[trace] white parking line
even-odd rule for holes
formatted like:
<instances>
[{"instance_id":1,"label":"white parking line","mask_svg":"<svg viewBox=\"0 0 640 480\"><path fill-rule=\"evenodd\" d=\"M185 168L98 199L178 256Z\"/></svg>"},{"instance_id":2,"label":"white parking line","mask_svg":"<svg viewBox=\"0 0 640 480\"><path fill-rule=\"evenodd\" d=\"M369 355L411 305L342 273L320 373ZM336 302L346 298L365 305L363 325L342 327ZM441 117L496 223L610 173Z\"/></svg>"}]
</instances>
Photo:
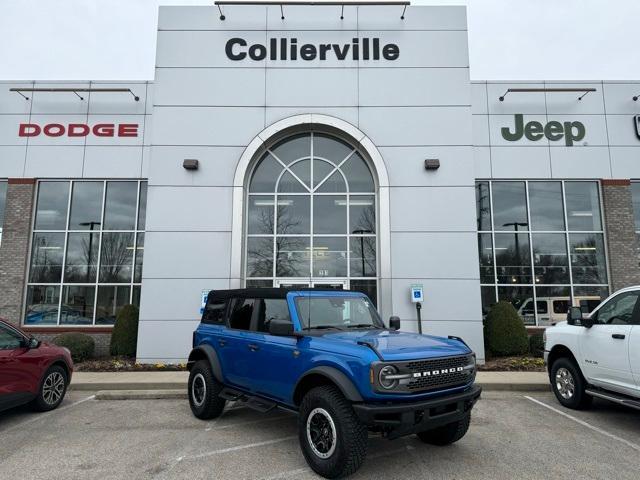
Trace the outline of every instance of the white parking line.
<instances>
[{"instance_id":1,"label":"white parking line","mask_svg":"<svg viewBox=\"0 0 640 480\"><path fill-rule=\"evenodd\" d=\"M176 462L180 462L188 460L194 460L216 455L221 454L233 452L240 450L263 446L279 443L297 438L298 436L294 435L266 441L236 446L223 449L215 450L195 455L191 455L179 457L176 460Z\"/></svg>"},{"instance_id":2,"label":"white parking line","mask_svg":"<svg viewBox=\"0 0 640 480\"><path fill-rule=\"evenodd\" d=\"M618 441L624 444L637 451L640 451L640 445L636 444L588 423L549 405L542 402L529 396L525 396L523 397L535 403L559 414L577 423L603 435L610 438Z\"/></svg>"},{"instance_id":3,"label":"white parking line","mask_svg":"<svg viewBox=\"0 0 640 480\"><path fill-rule=\"evenodd\" d=\"M14 425L2 431L3 432L9 432L17 429L34 422L40 420L47 418L52 415L63 411L71 408L95 398L95 394L85 398L77 401L68 405L63 406L51 411L39 414L34 414L34 416L29 419Z\"/></svg>"}]
</instances>

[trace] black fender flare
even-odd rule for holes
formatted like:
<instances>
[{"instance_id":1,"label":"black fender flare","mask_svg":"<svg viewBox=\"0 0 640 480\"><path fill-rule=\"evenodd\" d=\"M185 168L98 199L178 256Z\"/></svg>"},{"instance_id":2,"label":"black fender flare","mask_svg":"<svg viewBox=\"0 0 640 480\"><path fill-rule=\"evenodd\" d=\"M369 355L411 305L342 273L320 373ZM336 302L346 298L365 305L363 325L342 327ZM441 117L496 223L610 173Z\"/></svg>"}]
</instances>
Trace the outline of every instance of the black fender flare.
<instances>
[{"instance_id":1,"label":"black fender flare","mask_svg":"<svg viewBox=\"0 0 640 480\"><path fill-rule=\"evenodd\" d=\"M353 382L342 372L335 367L327 366L320 366L311 369L299 378L293 391L296 392L305 379L312 375L320 375L325 377L337 386L345 397L352 402L363 402L363 399Z\"/></svg>"},{"instance_id":2,"label":"black fender flare","mask_svg":"<svg viewBox=\"0 0 640 480\"><path fill-rule=\"evenodd\" d=\"M213 375L218 382L223 383L223 378L221 365L216 351L211 345L205 344L193 348L189 355L187 363L187 369L189 372L197 360L205 359L209 361L212 369Z\"/></svg>"}]
</instances>

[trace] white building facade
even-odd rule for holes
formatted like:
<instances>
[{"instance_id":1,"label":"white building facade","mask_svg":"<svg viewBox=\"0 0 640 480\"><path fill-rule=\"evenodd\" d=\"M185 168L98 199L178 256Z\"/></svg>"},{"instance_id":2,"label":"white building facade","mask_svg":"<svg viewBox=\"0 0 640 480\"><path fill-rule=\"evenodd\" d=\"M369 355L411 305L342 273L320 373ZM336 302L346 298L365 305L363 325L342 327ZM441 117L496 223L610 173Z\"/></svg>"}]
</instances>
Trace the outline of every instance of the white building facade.
<instances>
[{"instance_id":1,"label":"white building facade","mask_svg":"<svg viewBox=\"0 0 640 480\"><path fill-rule=\"evenodd\" d=\"M0 196L4 214L0 259L0 314L43 339L67 330L91 333L104 353L116 314L128 302L141 306L137 356L140 362L181 362L188 354L204 291L249 286L319 286L360 290L370 295L384 318L400 315L404 330L418 330L410 288L423 286L422 327L425 333L462 336L483 359L482 312L498 299L510 300L532 330L555 322L570 303L588 306L613 289L639 281L633 202L640 141L636 127L640 83L544 83L528 84L470 82L465 8L459 7L409 7L383 6L354 6L336 7L286 6L283 17L279 6L225 6L223 21L216 7L160 7L155 81L151 83L55 83L13 82L0 84Z\"/></svg>"}]
</instances>

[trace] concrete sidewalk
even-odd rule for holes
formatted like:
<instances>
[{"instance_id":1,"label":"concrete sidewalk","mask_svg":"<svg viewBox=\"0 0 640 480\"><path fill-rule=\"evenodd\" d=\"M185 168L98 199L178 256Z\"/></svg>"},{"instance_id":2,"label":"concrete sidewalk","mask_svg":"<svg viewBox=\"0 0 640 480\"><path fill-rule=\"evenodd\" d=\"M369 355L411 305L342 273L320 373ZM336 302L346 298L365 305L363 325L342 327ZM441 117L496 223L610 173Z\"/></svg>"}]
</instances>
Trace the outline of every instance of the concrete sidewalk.
<instances>
[{"instance_id":1,"label":"concrete sidewalk","mask_svg":"<svg viewBox=\"0 0 640 480\"><path fill-rule=\"evenodd\" d=\"M76 372L73 376L72 382L69 388L73 390L100 391L100 398L120 399L131 398L181 398L186 395L186 388L189 372L102 372L98 373L86 372ZM543 372L478 372L477 381L485 391L548 391L550 387L547 374Z\"/></svg>"}]
</instances>

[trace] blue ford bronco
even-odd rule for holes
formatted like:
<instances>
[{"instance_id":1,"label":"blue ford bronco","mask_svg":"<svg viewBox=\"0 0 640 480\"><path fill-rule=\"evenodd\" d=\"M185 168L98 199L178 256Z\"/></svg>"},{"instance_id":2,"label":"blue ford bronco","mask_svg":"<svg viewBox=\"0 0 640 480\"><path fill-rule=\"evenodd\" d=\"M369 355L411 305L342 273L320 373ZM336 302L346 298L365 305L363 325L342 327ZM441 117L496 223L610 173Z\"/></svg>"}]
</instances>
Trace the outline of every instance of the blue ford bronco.
<instances>
[{"instance_id":1,"label":"blue ford bronco","mask_svg":"<svg viewBox=\"0 0 640 480\"><path fill-rule=\"evenodd\" d=\"M214 290L209 293L201 322L193 335L193 347L187 363L189 372L188 396L192 413L200 419L212 419L221 415L227 401L242 401L248 407L264 412L277 408L298 412L299 440L304 457L314 471L327 478L336 478L352 474L361 466L366 454L369 430L392 439L414 433L424 442L436 445L448 445L462 438L468 430L471 410L481 393L481 388L474 384L476 369L475 355L461 339L454 337L444 338L399 331L400 319L392 316L386 328L368 297L358 291L262 289Z\"/></svg>"}]
</instances>

